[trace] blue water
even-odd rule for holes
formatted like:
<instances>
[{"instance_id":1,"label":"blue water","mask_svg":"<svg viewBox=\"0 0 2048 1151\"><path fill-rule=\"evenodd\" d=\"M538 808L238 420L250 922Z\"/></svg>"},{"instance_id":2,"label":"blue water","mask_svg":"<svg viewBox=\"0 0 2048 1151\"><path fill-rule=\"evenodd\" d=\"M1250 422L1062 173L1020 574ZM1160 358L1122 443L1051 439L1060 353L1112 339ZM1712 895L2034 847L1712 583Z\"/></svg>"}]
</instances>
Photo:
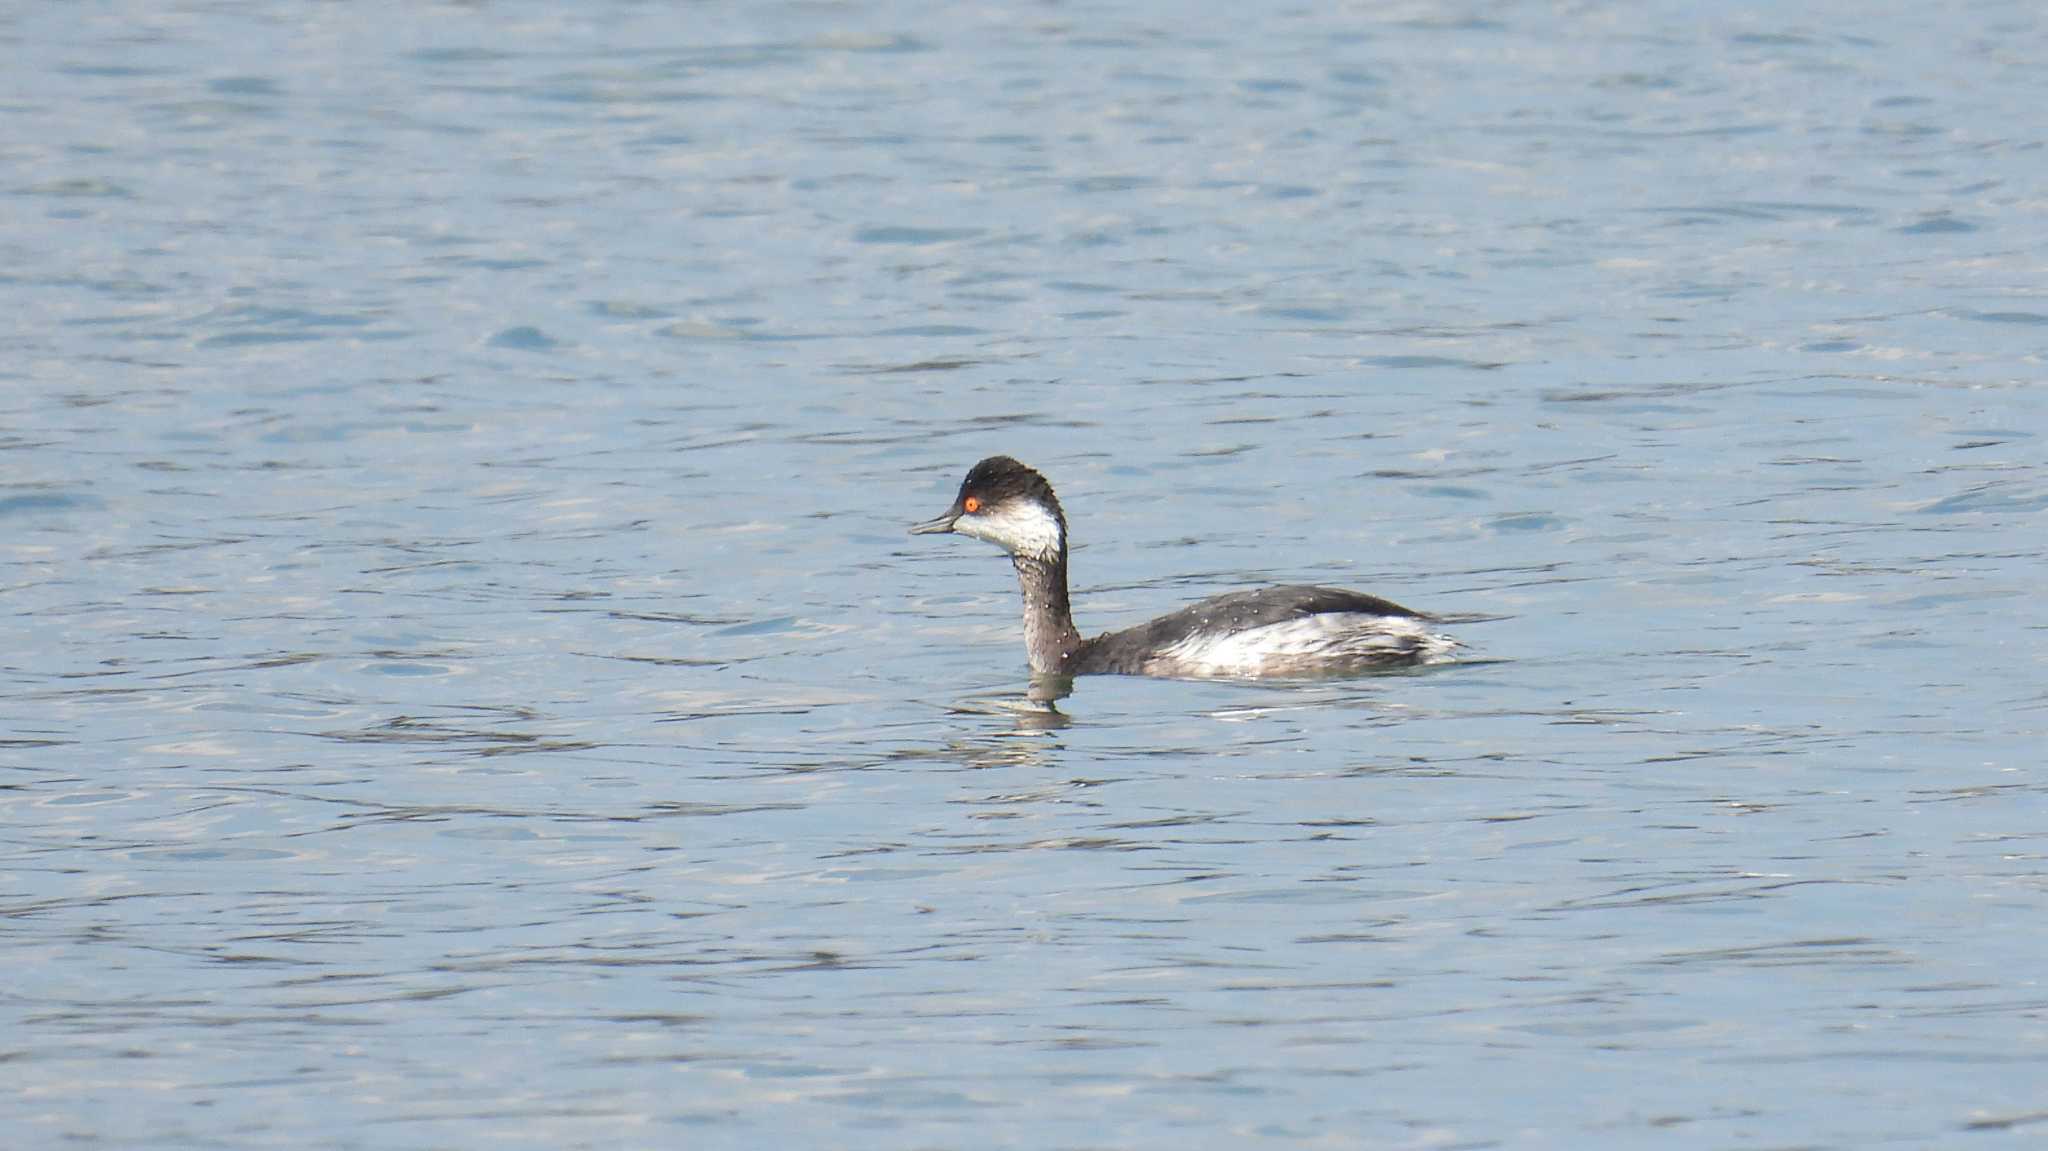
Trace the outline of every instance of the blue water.
<instances>
[{"instance_id":1,"label":"blue water","mask_svg":"<svg viewBox=\"0 0 2048 1151\"><path fill-rule=\"evenodd\" d=\"M1229 6L104 4L12 8L0 118L0 810L0 1142L11 1148L1830 1147L2004 1145L2048 1130L2048 607L2048 211L2048 24L2032 5L1314 5L1257 15ZM904 535L995 451L1045 469L1068 505L1080 625L1097 631L1256 582L1333 582L1455 617L1469 661L1424 675L1290 684L1083 679L1052 714L1031 705L1009 566L973 540Z\"/></svg>"}]
</instances>

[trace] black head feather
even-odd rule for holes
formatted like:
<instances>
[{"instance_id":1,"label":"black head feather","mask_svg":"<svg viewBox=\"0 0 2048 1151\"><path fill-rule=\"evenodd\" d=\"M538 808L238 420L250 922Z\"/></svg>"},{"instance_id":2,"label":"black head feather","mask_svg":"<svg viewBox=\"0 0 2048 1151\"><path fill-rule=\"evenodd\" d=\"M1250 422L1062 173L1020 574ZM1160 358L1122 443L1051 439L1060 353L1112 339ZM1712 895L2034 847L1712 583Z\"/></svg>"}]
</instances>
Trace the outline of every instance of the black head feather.
<instances>
[{"instance_id":1,"label":"black head feather","mask_svg":"<svg viewBox=\"0 0 2048 1151\"><path fill-rule=\"evenodd\" d=\"M1034 500L1051 508L1064 528L1064 517L1050 483L1037 471L1011 457L998 455L983 459L971 469L963 481L956 499L956 507L961 507L970 496L977 498L982 506L990 506L1021 497Z\"/></svg>"}]
</instances>

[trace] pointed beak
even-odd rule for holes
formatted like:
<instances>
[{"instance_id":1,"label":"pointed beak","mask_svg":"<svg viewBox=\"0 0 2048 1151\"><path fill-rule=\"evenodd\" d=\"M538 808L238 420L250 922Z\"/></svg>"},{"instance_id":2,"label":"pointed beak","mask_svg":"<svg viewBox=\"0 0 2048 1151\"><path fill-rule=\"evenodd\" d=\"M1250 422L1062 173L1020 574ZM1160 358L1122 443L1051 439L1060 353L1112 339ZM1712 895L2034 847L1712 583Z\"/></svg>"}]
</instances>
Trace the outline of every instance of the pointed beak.
<instances>
[{"instance_id":1,"label":"pointed beak","mask_svg":"<svg viewBox=\"0 0 2048 1151\"><path fill-rule=\"evenodd\" d=\"M910 534L931 534L951 532L960 513L951 510L933 519L915 524L908 529Z\"/></svg>"}]
</instances>

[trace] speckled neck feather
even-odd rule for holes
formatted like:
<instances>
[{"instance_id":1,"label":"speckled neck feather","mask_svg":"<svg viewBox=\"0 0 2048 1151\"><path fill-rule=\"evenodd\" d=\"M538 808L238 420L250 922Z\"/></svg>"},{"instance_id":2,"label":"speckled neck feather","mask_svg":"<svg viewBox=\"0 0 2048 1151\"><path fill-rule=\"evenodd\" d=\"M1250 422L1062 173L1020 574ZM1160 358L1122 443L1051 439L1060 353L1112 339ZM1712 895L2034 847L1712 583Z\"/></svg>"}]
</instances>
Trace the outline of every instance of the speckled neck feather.
<instances>
[{"instance_id":1,"label":"speckled neck feather","mask_svg":"<svg viewBox=\"0 0 2048 1151\"><path fill-rule=\"evenodd\" d=\"M1067 582L1067 553L1063 540L1057 555L1049 561L1017 555L1012 556L1022 590L1024 632L1029 662L1034 673L1057 674L1066 671L1069 661L1083 644L1072 618Z\"/></svg>"}]
</instances>

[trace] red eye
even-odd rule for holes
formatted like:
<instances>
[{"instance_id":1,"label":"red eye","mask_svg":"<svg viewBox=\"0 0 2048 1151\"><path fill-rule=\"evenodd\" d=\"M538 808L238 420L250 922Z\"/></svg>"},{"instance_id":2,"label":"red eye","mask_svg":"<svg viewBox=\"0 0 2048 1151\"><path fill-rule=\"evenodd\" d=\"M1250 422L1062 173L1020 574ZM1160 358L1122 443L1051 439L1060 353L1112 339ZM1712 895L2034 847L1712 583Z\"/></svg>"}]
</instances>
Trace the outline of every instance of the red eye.
<instances>
[{"instance_id":1,"label":"red eye","mask_svg":"<svg viewBox=\"0 0 2048 1151\"><path fill-rule=\"evenodd\" d=\"M982 502L978 497L972 496L968 496L963 501L962 505L965 512L969 514L973 514L979 511L982 506Z\"/></svg>"}]
</instances>

